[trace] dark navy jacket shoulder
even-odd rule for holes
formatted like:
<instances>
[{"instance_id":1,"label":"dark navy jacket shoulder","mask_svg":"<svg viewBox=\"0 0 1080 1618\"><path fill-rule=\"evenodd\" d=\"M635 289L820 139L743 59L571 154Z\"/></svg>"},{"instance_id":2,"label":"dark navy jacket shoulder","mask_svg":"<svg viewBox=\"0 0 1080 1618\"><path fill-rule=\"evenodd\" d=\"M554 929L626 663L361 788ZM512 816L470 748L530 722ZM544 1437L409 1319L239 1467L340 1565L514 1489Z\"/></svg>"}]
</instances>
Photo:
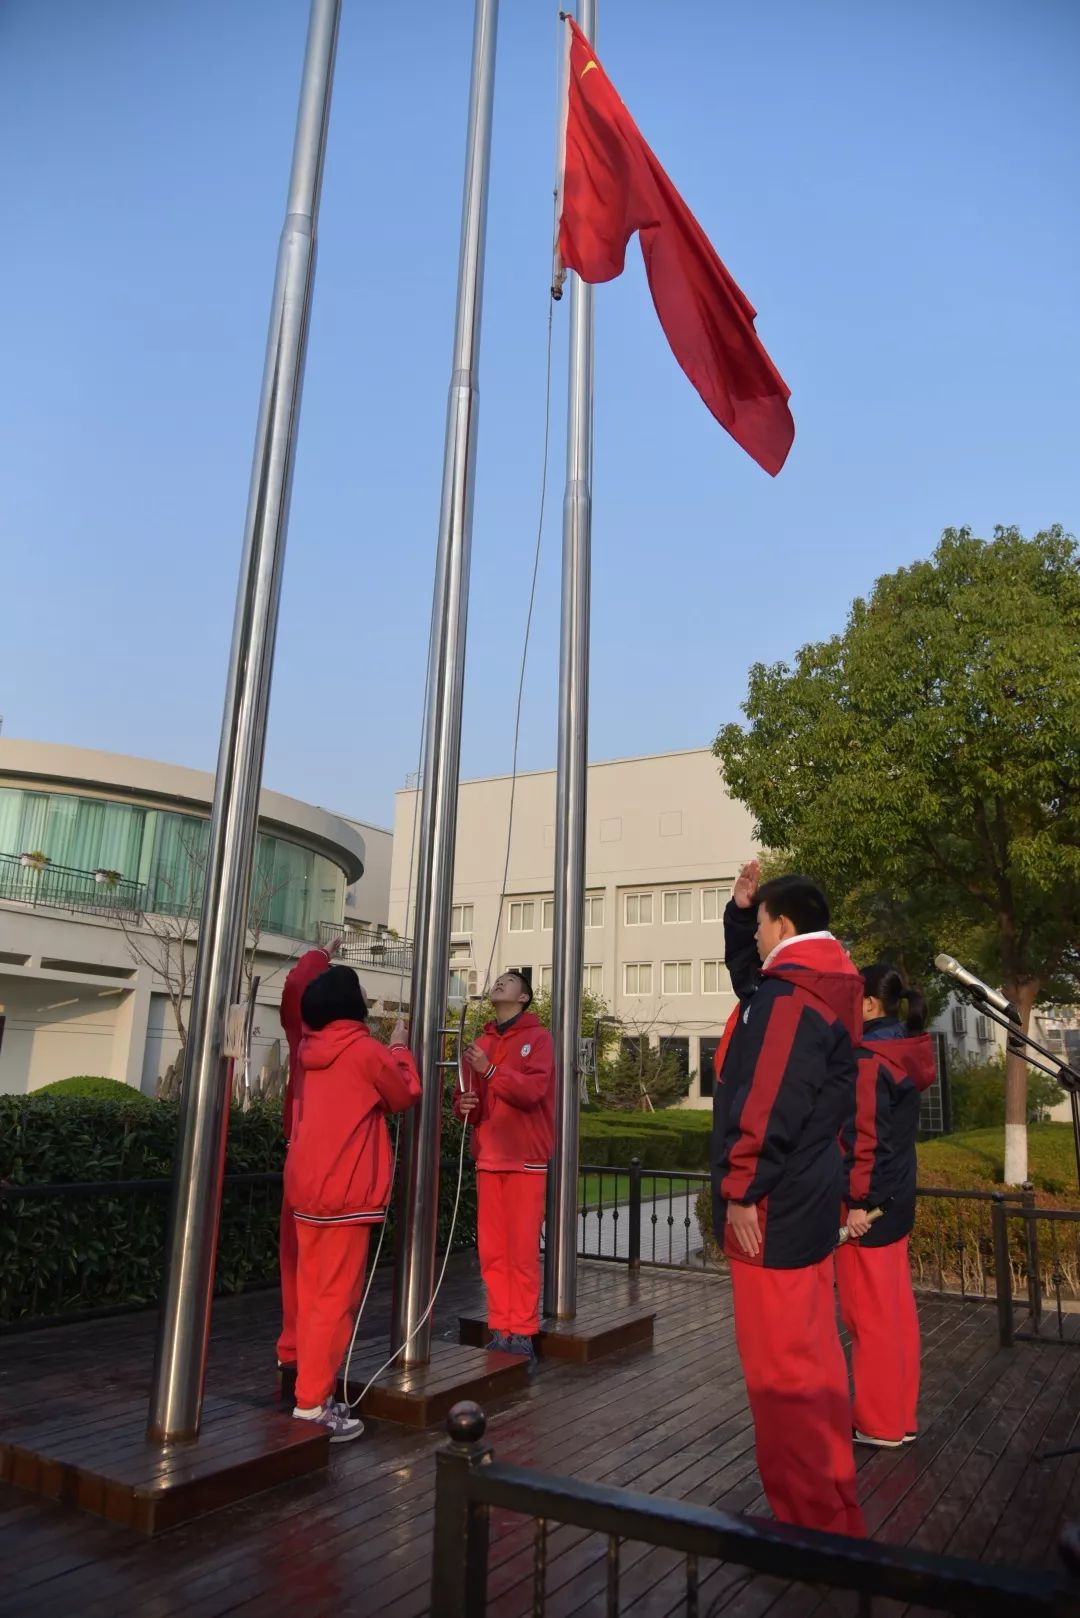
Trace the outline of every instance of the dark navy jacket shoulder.
<instances>
[{"instance_id":1,"label":"dark navy jacket shoulder","mask_svg":"<svg viewBox=\"0 0 1080 1618\"><path fill-rule=\"evenodd\" d=\"M855 1066L852 1040L860 1035L862 981L842 946L829 935L810 935L790 941L762 970L753 941L754 915L729 904L725 917L726 964L742 1006L727 1049L714 1097L712 1156L714 1227L719 1237L724 1230L728 1200L757 1205L763 1240L760 1263L773 1268L798 1268L821 1261L836 1245L843 1188L843 1161L838 1143L840 1130L853 1105ZM730 1257L747 1262L731 1241L725 1243Z\"/></svg>"}]
</instances>

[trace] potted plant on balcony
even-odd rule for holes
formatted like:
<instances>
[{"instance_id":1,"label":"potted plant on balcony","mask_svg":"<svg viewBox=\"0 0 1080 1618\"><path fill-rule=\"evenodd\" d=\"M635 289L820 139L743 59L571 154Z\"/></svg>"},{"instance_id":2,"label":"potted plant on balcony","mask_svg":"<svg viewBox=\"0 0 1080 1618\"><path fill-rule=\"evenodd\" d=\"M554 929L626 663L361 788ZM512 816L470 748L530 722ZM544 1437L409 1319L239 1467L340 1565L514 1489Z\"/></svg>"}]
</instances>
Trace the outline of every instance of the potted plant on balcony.
<instances>
[{"instance_id":1,"label":"potted plant on balcony","mask_svg":"<svg viewBox=\"0 0 1080 1618\"><path fill-rule=\"evenodd\" d=\"M118 871L104 868L98 868L93 872L95 883L114 889L122 879L122 873Z\"/></svg>"},{"instance_id":2,"label":"potted plant on balcony","mask_svg":"<svg viewBox=\"0 0 1080 1618\"><path fill-rule=\"evenodd\" d=\"M29 852L24 852L20 857L20 862L22 866L33 869L39 873L51 863L49 858L41 849Z\"/></svg>"}]
</instances>

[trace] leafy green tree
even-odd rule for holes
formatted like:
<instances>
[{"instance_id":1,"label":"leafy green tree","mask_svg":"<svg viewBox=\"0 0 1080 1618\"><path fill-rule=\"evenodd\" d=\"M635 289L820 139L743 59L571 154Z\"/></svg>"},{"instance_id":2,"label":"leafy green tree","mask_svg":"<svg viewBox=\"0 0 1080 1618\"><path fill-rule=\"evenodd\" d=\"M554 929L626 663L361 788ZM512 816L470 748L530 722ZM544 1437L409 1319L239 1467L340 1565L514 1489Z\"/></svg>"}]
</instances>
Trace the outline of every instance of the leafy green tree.
<instances>
[{"instance_id":1,"label":"leafy green tree","mask_svg":"<svg viewBox=\"0 0 1080 1618\"><path fill-rule=\"evenodd\" d=\"M677 1059L661 1047L653 1047L646 1038L631 1038L623 1041L617 1053L601 1074L600 1085L603 1106L618 1111L651 1111L672 1105L686 1096L690 1079L682 1073Z\"/></svg>"},{"instance_id":2,"label":"leafy green tree","mask_svg":"<svg viewBox=\"0 0 1080 1618\"><path fill-rule=\"evenodd\" d=\"M838 923L865 954L891 954L914 976L924 976L935 951L945 949L1004 987L1027 1029L1036 1000L1075 998L1080 915L1080 568L1076 541L1056 526L1027 540L1014 528L998 528L989 542L964 529L947 529L932 558L880 578L868 598L854 601L844 633L801 649L793 664L754 665L744 710L750 724L725 726L715 744L731 792L752 810L761 840L821 881L837 901ZM1006 1085L1006 1182L1026 1178L1026 1063L1010 1055Z\"/></svg>"}]
</instances>

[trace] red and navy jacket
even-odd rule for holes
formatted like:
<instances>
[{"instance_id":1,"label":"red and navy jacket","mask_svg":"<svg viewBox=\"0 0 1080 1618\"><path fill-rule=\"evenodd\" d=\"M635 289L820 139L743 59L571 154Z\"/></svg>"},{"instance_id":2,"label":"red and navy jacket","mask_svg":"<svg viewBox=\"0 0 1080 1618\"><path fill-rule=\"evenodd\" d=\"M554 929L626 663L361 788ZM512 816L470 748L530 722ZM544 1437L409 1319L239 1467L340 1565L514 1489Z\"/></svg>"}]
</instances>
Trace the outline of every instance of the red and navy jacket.
<instances>
[{"instance_id":1,"label":"red and navy jacket","mask_svg":"<svg viewBox=\"0 0 1080 1618\"><path fill-rule=\"evenodd\" d=\"M490 1069L482 1076L464 1064L464 1082L482 1097L469 1116L472 1129L471 1151L478 1170L532 1172L546 1172L554 1141L554 1049L550 1033L528 1009L501 1027L490 1021L476 1043L490 1057ZM460 1093L455 1091L455 1114L461 1119Z\"/></svg>"},{"instance_id":2,"label":"red and navy jacket","mask_svg":"<svg viewBox=\"0 0 1080 1618\"><path fill-rule=\"evenodd\" d=\"M279 1012L279 1018L286 1037L289 1054L288 1076L283 1106L283 1131L286 1142L291 1140L294 1116L298 1106L303 1084L303 1071L299 1054L303 1031L301 1012L302 996L309 984L328 970L331 963L328 954L323 949L313 949L302 955L285 979Z\"/></svg>"},{"instance_id":3,"label":"red and navy jacket","mask_svg":"<svg viewBox=\"0 0 1080 1618\"><path fill-rule=\"evenodd\" d=\"M296 1219L313 1225L380 1223L386 1213L393 1173L393 1154L385 1113L408 1110L422 1093L415 1063L406 1046L384 1047L361 1022L340 1020L305 1035L299 1047L304 1079L294 1110L293 1135L285 1165L285 1194Z\"/></svg>"},{"instance_id":4,"label":"red and navy jacket","mask_svg":"<svg viewBox=\"0 0 1080 1618\"><path fill-rule=\"evenodd\" d=\"M765 969L757 963L754 908L740 909L731 902L724 915L726 963L741 1004L714 1096L712 1167L714 1229L725 1232L725 1250L731 1259L781 1269L807 1267L824 1259L836 1246L844 1184L844 1165L837 1137L853 1105L856 1076L854 1044L861 1036L862 979L841 944L829 934L801 935L774 953ZM758 1259L748 1259L726 1233L727 1201L757 1205L762 1244Z\"/></svg>"},{"instance_id":5,"label":"red and navy jacket","mask_svg":"<svg viewBox=\"0 0 1080 1618\"><path fill-rule=\"evenodd\" d=\"M916 1143L921 1095L937 1077L932 1038L926 1032L910 1037L897 1019L880 1017L865 1024L862 1042L856 1051L857 1065L856 1098L842 1131L848 1207L868 1210L885 1205L885 1211L858 1242L859 1247L883 1247L909 1236L914 1224L916 1200Z\"/></svg>"}]
</instances>

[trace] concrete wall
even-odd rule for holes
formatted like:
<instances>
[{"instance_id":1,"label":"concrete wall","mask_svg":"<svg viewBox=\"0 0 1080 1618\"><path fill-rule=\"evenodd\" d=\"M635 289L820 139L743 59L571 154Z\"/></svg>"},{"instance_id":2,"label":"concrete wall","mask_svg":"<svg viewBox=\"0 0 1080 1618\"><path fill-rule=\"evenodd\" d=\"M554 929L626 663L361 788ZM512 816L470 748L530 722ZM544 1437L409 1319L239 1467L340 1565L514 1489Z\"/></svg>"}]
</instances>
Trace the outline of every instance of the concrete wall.
<instances>
[{"instance_id":1,"label":"concrete wall","mask_svg":"<svg viewBox=\"0 0 1080 1618\"><path fill-rule=\"evenodd\" d=\"M389 920L391 876L394 838L394 832L358 821L348 821L362 837L365 849L365 866L363 876L346 889L344 917L347 924L369 927L385 927Z\"/></svg>"},{"instance_id":2,"label":"concrete wall","mask_svg":"<svg viewBox=\"0 0 1080 1618\"><path fill-rule=\"evenodd\" d=\"M703 920L702 889L722 888L721 908L740 865L755 852L750 815L726 795L715 758L705 749L589 766L586 848L588 891L603 899L603 924L585 929L585 963L599 968L599 993L630 1032L687 1038L690 1070L701 1073L701 1040L718 1036L734 1001L721 966L718 993L703 992L703 962L723 960L722 923ZM452 964L483 988L494 944L493 972L512 966L531 966L538 987L551 963L553 932L544 926L543 901L553 893L555 773L548 771L518 777L505 908L499 906L511 785L507 776L463 783L459 800L454 889L455 901L473 905L471 931L462 931L452 940ZM397 795L390 900L390 925L411 937L414 916L406 913L406 886L416 793L404 790ZM626 896L651 893L654 920L647 926L629 926L626 920ZM652 965L652 993L637 996L626 993L625 966L638 963ZM663 963L690 962L690 993L664 992ZM664 923L664 892L688 893L691 920ZM511 932L511 901L533 901L533 927ZM696 1082L689 1103L709 1105Z\"/></svg>"}]
</instances>

